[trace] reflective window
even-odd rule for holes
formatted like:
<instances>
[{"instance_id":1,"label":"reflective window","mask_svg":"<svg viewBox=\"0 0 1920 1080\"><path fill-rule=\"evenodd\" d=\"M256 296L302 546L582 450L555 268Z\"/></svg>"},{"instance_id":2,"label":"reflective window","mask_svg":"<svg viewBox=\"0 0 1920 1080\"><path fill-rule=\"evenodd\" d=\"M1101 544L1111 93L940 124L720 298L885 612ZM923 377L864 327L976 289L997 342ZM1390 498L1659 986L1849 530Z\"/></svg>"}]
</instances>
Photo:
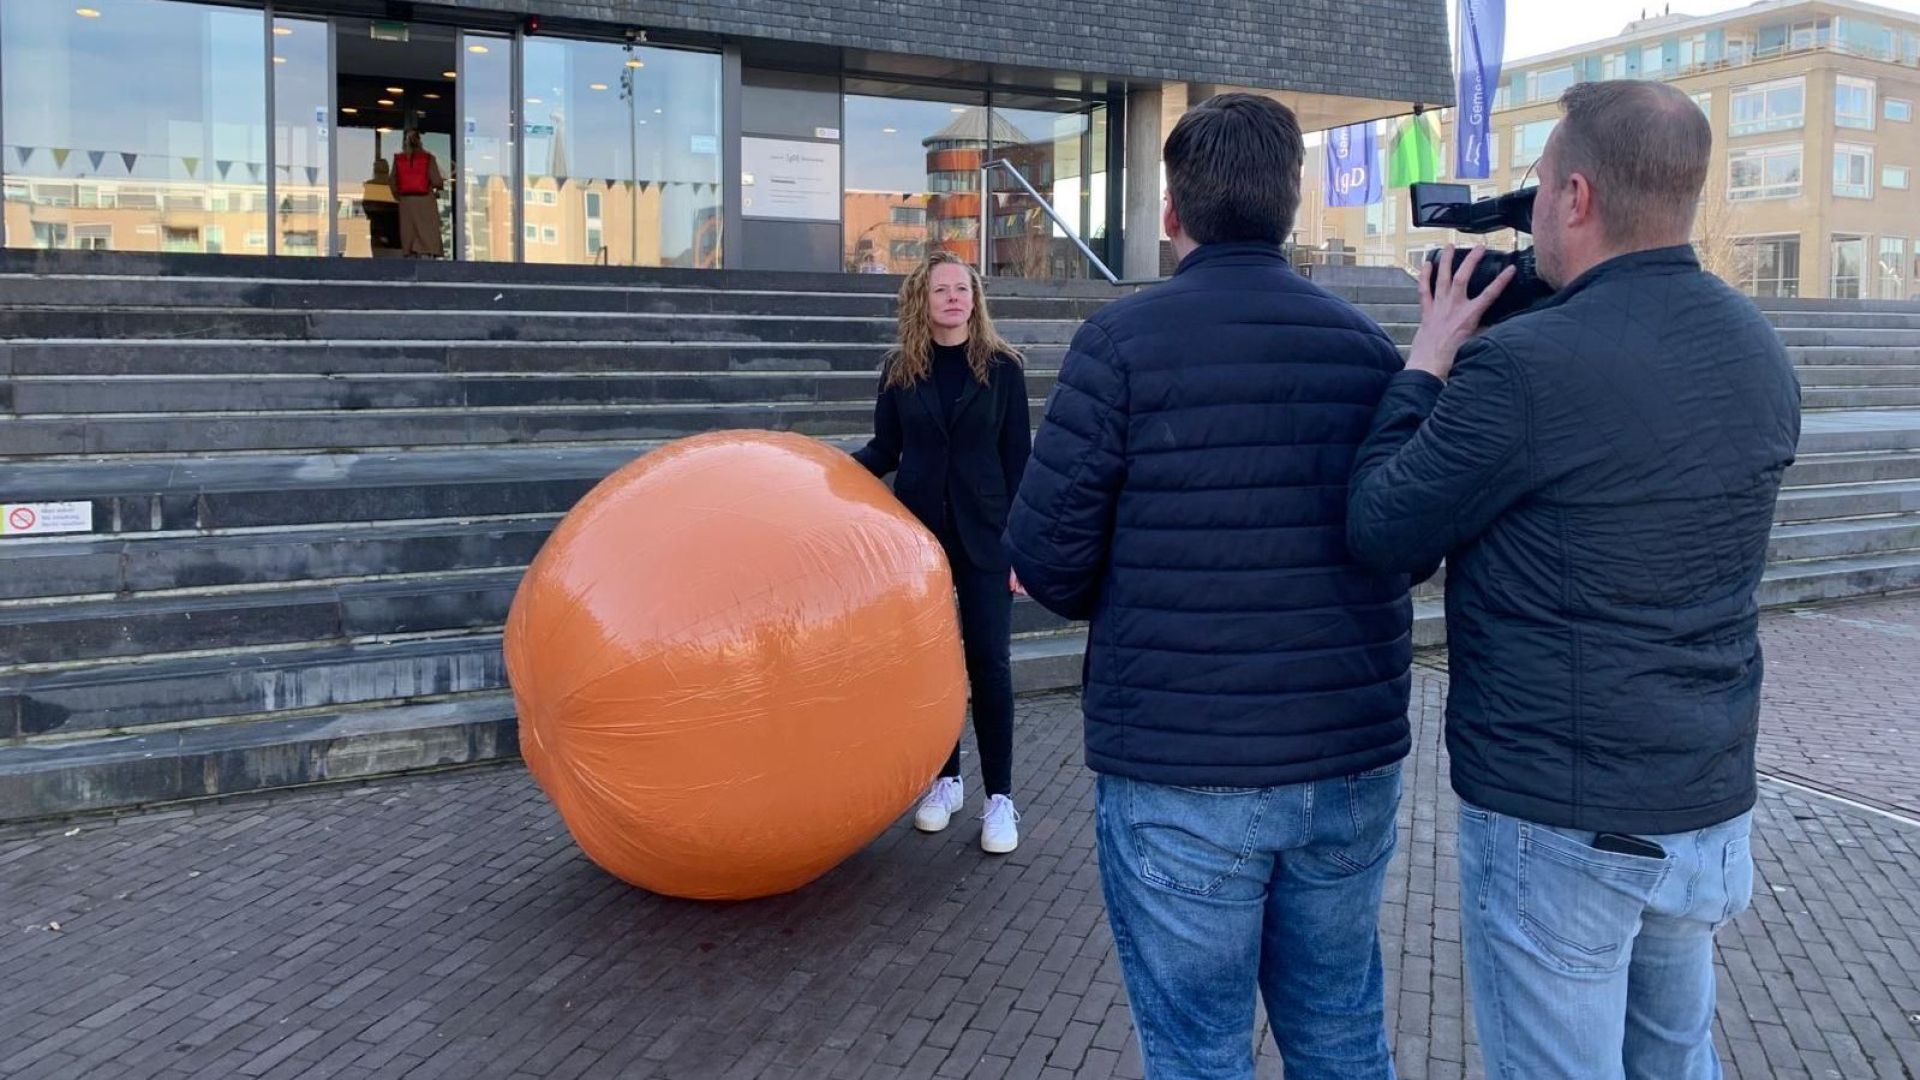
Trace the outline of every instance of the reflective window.
<instances>
[{"instance_id":1,"label":"reflective window","mask_svg":"<svg viewBox=\"0 0 1920 1080\"><path fill-rule=\"evenodd\" d=\"M1107 201L1105 110L1079 100L995 96L994 157L1010 161L1079 238L1099 254L1104 247ZM1068 230L1050 218L1037 202L1009 176L998 173L992 191L995 221L989 253L994 275L1061 278L1092 276L1092 265L1073 243Z\"/></svg>"},{"instance_id":2,"label":"reflective window","mask_svg":"<svg viewBox=\"0 0 1920 1080\"><path fill-rule=\"evenodd\" d=\"M933 90L872 81L850 82L843 106L843 266L851 272L904 274L911 271L931 250L947 250L977 266L978 258L980 168L990 149L984 96L974 92Z\"/></svg>"},{"instance_id":3,"label":"reflective window","mask_svg":"<svg viewBox=\"0 0 1920 1080\"><path fill-rule=\"evenodd\" d=\"M1839 127L1872 130L1875 125L1875 95L1876 85L1874 80L1837 76L1835 91L1835 122Z\"/></svg>"},{"instance_id":4,"label":"reflective window","mask_svg":"<svg viewBox=\"0 0 1920 1080\"><path fill-rule=\"evenodd\" d=\"M1785 298L1797 297L1800 293L1799 284L1800 240L1798 236L1775 236L1739 239L1735 244L1744 291L1756 297Z\"/></svg>"},{"instance_id":5,"label":"reflective window","mask_svg":"<svg viewBox=\"0 0 1920 1080\"><path fill-rule=\"evenodd\" d=\"M274 134L278 181L275 194L274 223L280 255L320 256L328 225L327 209L333 121L330 116L328 26L325 21L276 17L273 30Z\"/></svg>"},{"instance_id":6,"label":"reflective window","mask_svg":"<svg viewBox=\"0 0 1920 1080\"><path fill-rule=\"evenodd\" d=\"M1861 299L1863 273L1866 256L1866 242L1864 237L1835 235L1831 242L1832 270L1830 297L1838 299Z\"/></svg>"},{"instance_id":7,"label":"reflective window","mask_svg":"<svg viewBox=\"0 0 1920 1080\"><path fill-rule=\"evenodd\" d=\"M1739 200L1792 197L1801 194L1803 178L1803 147L1796 144L1734 151L1729 156L1729 198Z\"/></svg>"},{"instance_id":8,"label":"reflective window","mask_svg":"<svg viewBox=\"0 0 1920 1080\"><path fill-rule=\"evenodd\" d=\"M1906 299L1909 291L1909 282L1907 276L1907 240L1903 237L1883 236L1879 238L1875 274L1878 298L1892 300Z\"/></svg>"},{"instance_id":9,"label":"reflective window","mask_svg":"<svg viewBox=\"0 0 1920 1080\"><path fill-rule=\"evenodd\" d=\"M1865 199L1871 198L1873 193L1873 151L1871 147L1842 144L1837 144L1834 153L1834 165L1833 192L1836 196Z\"/></svg>"},{"instance_id":10,"label":"reflective window","mask_svg":"<svg viewBox=\"0 0 1920 1080\"><path fill-rule=\"evenodd\" d=\"M513 133L512 84L512 42L509 38L469 33L461 34L459 56L460 133L461 258L476 261L514 261L514 162L517 151Z\"/></svg>"},{"instance_id":11,"label":"reflective window","mask_svg":"<svg viewBox=\"0 0 1920 1080\"><path fill-rule=\"evenodd\" d=\"M6 171L5 215L7 243L13 246L195 252L244 250L233 240L268 228L266 197L266 29L262 12L157 0L120 0L95 7L9 1L0 5L0 37L5 146L0 148L0 167Z\"/></svg>"},{"instance_id":12,"label":"reflective window","mask_svg":"<svg viewBox=\"0 0 1920 1080\"><path fill-rule=\"evenodd\" d=\"M521 154L530 195L525 211L527 262L652 266L713 267L719 264L722 219L720 180L720 58L714 54L542 37L526 40ZM588 215L588 194L598 194L597 215Z\"/></svg>"},{"instance_id":13,"label":"reflective window","mask_svg":"<svg viewBox=\"0 0 1920 1080\"><path fill-rule=\"evenodd\" d=\"M1735 88L1732 94L1730 135L1737 136L1772 131L1798 129L1805 125L1805 81L1802 77L1773 82Z\"/></svg>"}]
</instances>

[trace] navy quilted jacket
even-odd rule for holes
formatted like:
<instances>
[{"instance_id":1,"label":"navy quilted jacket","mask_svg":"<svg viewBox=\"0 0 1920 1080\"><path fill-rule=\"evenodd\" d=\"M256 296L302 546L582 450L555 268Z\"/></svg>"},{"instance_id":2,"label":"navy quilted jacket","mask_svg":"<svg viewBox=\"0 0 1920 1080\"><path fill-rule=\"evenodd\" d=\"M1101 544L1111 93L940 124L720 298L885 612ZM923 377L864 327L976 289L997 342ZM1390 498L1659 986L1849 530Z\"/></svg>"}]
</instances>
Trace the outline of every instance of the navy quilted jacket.
<instances>
[{"instance_id":1,"label":"navy quilted jacket","mask_svg":"<svg viewBox=\"0 0 1920 1080\"><path fill-rule=\"evenodd\" d=\"M1656 835L1704 828L1742 813L1755 803L1755 748L1762 668L1756 600L1782 476L1794 457L1800 424L1799 387L1778 335L1752 302L1703 270L1690 247L1632 253L1597 266L1544 303L1468 342L1447 384L1418 371L1396 375L1357 468L1352 495L1351 546L1373 566L1407 569L1446 557L1450 679L1446 732L1454 787L1463 798L1488 809L1552 826Z\"/></svg>"},{"instance_id":2,"label":"navy quilted jacket","mask_svg":"<svg viewBox=\"0 0 1920 1080\"><path fill-rule=\"evenodd\" d=\"M1348 476L1376 405L1402 362L1389 337L1363 314L1295 274L1277 249L1262 244L1220 244L1192 252L1170 282L1106 306L1077 332L1050 400L1008 524L1008 548L1020 579L1037 602L1066 617L1091 620L1083 702L1088 765L1098 771L1174 785L1264 786L1311 781L1391 764L1407 753L1411 617L1408 576L1366 570L1350 560L1345 543Z\"/></svg>"}]
</instances>

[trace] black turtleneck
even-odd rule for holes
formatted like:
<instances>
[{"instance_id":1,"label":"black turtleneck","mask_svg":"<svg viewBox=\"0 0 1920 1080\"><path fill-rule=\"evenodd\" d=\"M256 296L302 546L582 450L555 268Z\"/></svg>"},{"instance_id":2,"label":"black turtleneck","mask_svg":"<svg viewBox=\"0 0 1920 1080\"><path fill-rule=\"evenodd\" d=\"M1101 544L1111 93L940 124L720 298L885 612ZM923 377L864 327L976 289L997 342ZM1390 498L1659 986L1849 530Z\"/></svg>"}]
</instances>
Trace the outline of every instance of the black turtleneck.
<instances>
[{"instance_id":1,"label":"black turtleneck","mask_svg":"<svg viewBox=\"0 0 1920 1080\"><path fill-rule=\"evenodd\" d=\"M946 417L950 420L953 416L968 379L972 377L968 361L968 349L965 343L950 346L936 343L932 347L932 373Z\"/></svg>"}]
</instances>

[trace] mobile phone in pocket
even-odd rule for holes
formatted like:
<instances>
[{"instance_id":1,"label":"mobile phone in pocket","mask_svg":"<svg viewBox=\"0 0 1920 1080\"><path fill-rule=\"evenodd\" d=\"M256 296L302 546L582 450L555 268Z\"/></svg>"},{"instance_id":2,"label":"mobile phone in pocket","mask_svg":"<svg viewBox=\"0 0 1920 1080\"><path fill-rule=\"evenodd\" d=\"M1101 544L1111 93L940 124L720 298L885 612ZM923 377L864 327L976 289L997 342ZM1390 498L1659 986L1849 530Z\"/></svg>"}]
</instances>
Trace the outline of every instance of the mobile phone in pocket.
<instances>
[{"instance_id":1,"label":"mobile phone in pocket","mask_svg":"<svg viewBox=\"0 0 1920 1080\"><path fill-rule=\"evenodd\" d=\"M1667 853L1660 845L1642 838L1616 833L1602 833L1597 835L1592 845L1597 850L1658 860L1664 859Z\"/></svg>"}]
</instances>

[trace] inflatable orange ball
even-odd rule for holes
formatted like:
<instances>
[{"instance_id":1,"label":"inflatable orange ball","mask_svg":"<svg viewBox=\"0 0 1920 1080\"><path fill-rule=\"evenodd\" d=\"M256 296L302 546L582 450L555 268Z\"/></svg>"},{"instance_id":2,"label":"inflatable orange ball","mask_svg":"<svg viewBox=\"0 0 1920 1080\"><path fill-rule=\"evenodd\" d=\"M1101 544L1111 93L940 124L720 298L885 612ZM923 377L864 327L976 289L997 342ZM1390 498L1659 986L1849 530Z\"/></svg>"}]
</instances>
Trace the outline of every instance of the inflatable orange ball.
<instances>
[{"instance_id":1,"label":"inflatable orange ball","mask_svg":"<svg viewBox=\"0 0 1920 1080\"><path fill-rule=\"evenodd\" d=\"M698 899L742 899L783 893L809 883L873 840L913 802L941 767L959 734L965 707L964 667L948 567L937 541L869 473L845 454L805 437L767 432L722 432L676 442L630 464L598 485L557 527L519 587L506 627L505 649L525 760L585 853L612 874L653 892Z\"/></svg>"}]
</instances>

